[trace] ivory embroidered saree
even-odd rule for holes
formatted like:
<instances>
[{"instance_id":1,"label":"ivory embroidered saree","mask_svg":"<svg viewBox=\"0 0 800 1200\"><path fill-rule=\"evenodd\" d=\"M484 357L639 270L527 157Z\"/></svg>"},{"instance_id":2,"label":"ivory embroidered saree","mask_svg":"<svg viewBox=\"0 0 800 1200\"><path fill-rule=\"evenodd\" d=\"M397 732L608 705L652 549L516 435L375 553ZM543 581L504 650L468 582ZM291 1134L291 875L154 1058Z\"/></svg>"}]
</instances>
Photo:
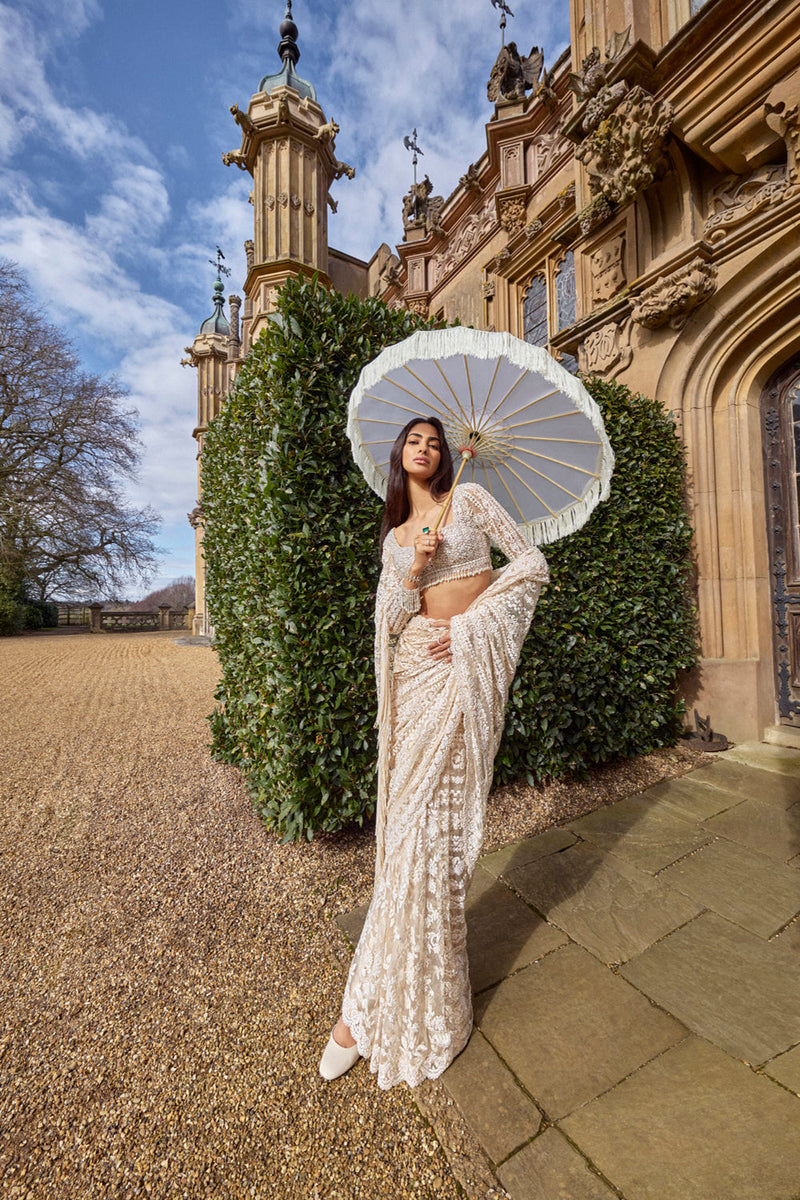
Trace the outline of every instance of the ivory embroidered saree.
<instances>
[{"instance_id":1,"label":"ivory embroidered saree","mask_svg":"<svg viewBox=\"0 0 800 1200\"><path fill-rule=\"evenodd\" d=\"M493 575L493 581L465 613L451 620L452 662L433 661L426 649L440 631L418 614L405 622L391 654L392 597L400 583L393 563L386 557L376 607L376 662L379 686L379 796L376 832L378 851L374 894L348 978L342 1012L363 1057L369 1058L379 1086L386 1089L402 1081L412 1086L441 1074L466 1044L472 1028L472 1007L466 948L465 897L482 842L485 807L502 730L507 695L542 584L547 581L547 565L541 553L524 542L509 518L503 515L523 545L513 545L514 561Z\"/></svg>"}]
</instances>

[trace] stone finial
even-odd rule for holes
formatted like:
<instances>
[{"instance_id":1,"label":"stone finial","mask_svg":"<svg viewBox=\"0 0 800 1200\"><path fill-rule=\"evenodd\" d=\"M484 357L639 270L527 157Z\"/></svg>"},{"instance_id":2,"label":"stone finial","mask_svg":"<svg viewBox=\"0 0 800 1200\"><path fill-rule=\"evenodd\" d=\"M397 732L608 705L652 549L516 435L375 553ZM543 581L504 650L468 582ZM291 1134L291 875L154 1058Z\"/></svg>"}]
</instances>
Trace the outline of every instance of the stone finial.
<instances>
[{"instance_id":1,"label":"stone finial","mask_svg":"<svg viewBox=\"0 0 800 1200\"><path fill-rule=\"evenodd\" d=\"M279 28L281 39L278 48L278 53L283 61L290 60L295 68L300 56L300 51L297 43L298 29L292 18L292 0L288 0L284 19Z\"/></svg>"},{"instance_id":2,"label":"stone finial","mask_svg":"<svg viewBox=\"0 0 800 1200\"><path fill-rule=\"evenodd\" d=\"M239 320L240 316L241 298L235 294L229 295L230 323L230 340L236 343L240 342Z\"/></svg>"}]
</instances>

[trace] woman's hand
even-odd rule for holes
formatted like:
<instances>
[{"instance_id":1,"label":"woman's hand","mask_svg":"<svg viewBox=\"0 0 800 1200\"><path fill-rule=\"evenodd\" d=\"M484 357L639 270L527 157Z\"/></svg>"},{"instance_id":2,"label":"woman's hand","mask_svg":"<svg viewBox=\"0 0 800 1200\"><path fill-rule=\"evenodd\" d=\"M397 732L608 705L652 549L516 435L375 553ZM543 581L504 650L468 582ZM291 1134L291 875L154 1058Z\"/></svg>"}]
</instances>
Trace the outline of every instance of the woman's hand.
<instances>
[{"instance_id":1,"label":"woman's hand","mask_svg":"<svg viewBox=\"0 0 800 1200\"><path fill-rule=\"evenodd\" d=\"M433 558L439 545L443 539L443 531L433 532L429 531L417 534L414 539L414 558L411 569L414 574L420 574Z\"/></svg>"},{"instance_id":2,"label":"woman's hand","mask_svg":"<svg viewBox=\"0 0 800 1200\"><path fill-rule=\"evenodd\" d=\"M450 661L452 657L450 626L450 620L435 620L430 623L441 630L437 640L428 646L428 654L436 660Z\"/></svg>"}]
</instances>

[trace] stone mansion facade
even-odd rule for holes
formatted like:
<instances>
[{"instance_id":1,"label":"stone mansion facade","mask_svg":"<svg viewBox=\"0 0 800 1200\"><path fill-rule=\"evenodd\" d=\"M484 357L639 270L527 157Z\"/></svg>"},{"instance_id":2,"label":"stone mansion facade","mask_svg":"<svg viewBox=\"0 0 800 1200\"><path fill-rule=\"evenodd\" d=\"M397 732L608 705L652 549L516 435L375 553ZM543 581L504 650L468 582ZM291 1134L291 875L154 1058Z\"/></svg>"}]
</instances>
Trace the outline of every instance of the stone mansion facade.
<instances>
[{"instance_id":1,"label":"stone mansion facade","mask_svg":"<svg viewBox=\"0 0 800 1200\"><path fill-rule=\"evenodd\" d=\"M367 264L327 246L328 186L351 168L335 159L335 126L327 122L310 85L295 75L296 30L289 10L281 28L283 71L262 81L245 114L233 105L242 145L224 158L253 176L254 238L248 242L244 305L230 297L230 320L223 313L222 285L189 355L198 372L198 447L244 356L274 306L275 289L291 274L317 273L334 287L485 329L505 330L547 348L568 366L618 380L658 400L675 414L687 455L689 500L695 533L696 583L702 658L685 698L732 740L759 738L800 746L800 2L796 0L570 0L571 47L549 71L535 54L523 59L510 41L493 67L487 90L493 106L484 141L450 197L435 197L427 177L403 199L404 239L395 249L383 244ZM202 507L192 517L197 529L197 630L207 629L202 566Z\"/></svg>"}]
</instances>

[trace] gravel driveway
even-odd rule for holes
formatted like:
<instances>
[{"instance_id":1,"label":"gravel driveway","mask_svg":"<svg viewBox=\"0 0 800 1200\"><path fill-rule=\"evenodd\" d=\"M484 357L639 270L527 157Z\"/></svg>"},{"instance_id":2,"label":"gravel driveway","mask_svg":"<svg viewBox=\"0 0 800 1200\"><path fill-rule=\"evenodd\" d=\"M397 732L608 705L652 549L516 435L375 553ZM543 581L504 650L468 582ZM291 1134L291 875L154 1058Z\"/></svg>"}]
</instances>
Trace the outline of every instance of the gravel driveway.
<instances>
[{"instance_id":1,"label":"gravel driveway","mask_svg":"<svg viewBox=\"0 0 800 1200\"><path fill-rule=\"evenodd\" d=\"M454 1198L460 1193L442 1149L405 1086L381 1093L363 1063L336 1083L325 1085L316 1072L319 1056L338 1009L346 951L333 917L369 899L373 864L372 838L361 832L326 837L306 846L281 845L262 827L234 770L212 762L206 746L218 664L211 648L177 644L174 633L19 637L0 641L0 676L4 682L3 727L0 736L0 932L0 1179L2 1196L44 1200L124 1197L215 1198ZM506 789L495 804L493 843L509 840L687 767L680 753L665 752L586 788L561 786L548 792Z\"/></svg>"}]
</instances>

